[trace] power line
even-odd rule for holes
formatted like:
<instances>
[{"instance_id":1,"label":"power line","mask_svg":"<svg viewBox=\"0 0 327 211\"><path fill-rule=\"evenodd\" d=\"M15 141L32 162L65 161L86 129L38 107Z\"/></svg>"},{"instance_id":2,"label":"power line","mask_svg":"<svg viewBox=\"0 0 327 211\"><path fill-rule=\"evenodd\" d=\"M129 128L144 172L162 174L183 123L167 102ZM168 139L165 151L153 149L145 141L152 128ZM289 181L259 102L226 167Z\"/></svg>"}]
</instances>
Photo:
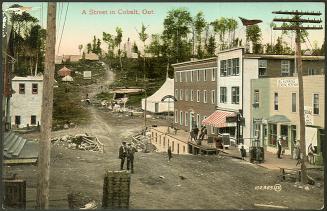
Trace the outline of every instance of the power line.
<instances>
[{"instance_id":1,"label":"power line","mask_svg":"<svg viewBox=\"0 0 327 211\"><path fill-rule=\"evenodd\" d=\"M59 42L57 53L59 56L59 51L61 43L63 33L65 26L67 14L68 13L69 1L67 4L66 10L65 17L62 30Z\"/></svg>"},{"instance_id":2,"label":"power line","mask_svg":"<svg viewBox=\"0 0 327 211\"><path fill-rule=\"evenodd\" d=\"M62 14L63 8L63 2L59 2L58 5L58 9L59 7L58 12L58 20L57 35L58 35L60 31L60 26Z\"/></svg>"}]
</instances>

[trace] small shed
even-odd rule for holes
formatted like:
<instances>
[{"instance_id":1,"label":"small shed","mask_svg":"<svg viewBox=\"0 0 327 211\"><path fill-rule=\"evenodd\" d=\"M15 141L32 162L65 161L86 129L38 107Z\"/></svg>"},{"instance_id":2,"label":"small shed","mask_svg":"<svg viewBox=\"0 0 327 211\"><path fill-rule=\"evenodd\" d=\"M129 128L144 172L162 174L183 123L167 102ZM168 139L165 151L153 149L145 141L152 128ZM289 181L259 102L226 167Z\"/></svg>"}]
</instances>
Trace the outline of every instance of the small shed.
<instances>
[{"instance_id":1,"label":"small shed","mask_svg":"<svg viewBox=\"0 0 327 211\"><path fill-rule=\"evenodd\" d=\"M73 80L73 78L69 75L68 75L64 77L63 76L62 81L68 82L72 82Z\"/></svg>"},{"instance_id":2,"label":"small shed","mask_svg":"<svg viewBox=\"0 0 327 211\"><path fill-rule=\"evenodd\" d=\"M68 68L64 66L64 67L59 70L58 73L61 77L70 76L71 74L71 70Z\"/></svg>"}]
</instances>

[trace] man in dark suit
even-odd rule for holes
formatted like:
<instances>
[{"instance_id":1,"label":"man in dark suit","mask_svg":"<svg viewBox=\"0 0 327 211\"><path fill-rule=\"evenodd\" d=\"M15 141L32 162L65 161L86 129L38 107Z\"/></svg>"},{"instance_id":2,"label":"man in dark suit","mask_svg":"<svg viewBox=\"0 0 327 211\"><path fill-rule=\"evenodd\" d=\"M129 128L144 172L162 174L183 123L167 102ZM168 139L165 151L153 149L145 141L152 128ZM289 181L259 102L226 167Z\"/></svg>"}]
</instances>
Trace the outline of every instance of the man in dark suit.
<instances>
[{"instance_id":1,"label":"man in dark suit","mask_svg":"<svg viewBox=\"0 0 327 211\"><path fill-rule=\"evenodd\" d=\"M121 159L121 164L120 169L122 170L125 168L123 168L125 160L127 154L126 149L126 142L124 141L123 140L122 144L119 149L119 159Z\"/></svg>"},{"instance_id":2,"label":"man in dark suit","mask_svg":"<svg viewBox=\"0 0 327 211\"><path fill-rule=\"evenodd\" d=\"M137 149L133 146L131 145L133 144L129 143L127 149L127 170L131 170L131 173L134 173L133 163L134 161L134 155L136 151L137 153Z\"/></svg>"}]
</instances>

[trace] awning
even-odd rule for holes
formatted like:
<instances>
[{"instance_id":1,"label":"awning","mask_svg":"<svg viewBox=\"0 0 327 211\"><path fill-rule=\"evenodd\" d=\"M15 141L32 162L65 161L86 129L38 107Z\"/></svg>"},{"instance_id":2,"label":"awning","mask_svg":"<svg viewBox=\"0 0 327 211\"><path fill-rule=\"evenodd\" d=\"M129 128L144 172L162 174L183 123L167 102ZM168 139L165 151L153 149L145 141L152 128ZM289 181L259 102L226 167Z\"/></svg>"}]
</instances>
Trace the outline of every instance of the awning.
<instances>
[{"instance_id":1,"label":"awning","mask_svg":"<svg viewBox=\"0 0 327 211\"><path fill-rule=\"evenodd\" d=\"M229 126L226 123L226 117L232 116L236 116L237 115L233 112L221 111L216 111L213 113L208 117L202 121L203 126L204 125L207 125L219 128L225 127Z\"/></svg>"},{"instance_id":2,"label":"awning","mask_svg":"<svg viewBox=\"0 0 327 211\"><path fill-rule=\"evenodd\" d=\"M268 123L286 123L291 122L286 116L282 115L275 115L271 116L267 119Z\"/></svg>"}]
</instances>

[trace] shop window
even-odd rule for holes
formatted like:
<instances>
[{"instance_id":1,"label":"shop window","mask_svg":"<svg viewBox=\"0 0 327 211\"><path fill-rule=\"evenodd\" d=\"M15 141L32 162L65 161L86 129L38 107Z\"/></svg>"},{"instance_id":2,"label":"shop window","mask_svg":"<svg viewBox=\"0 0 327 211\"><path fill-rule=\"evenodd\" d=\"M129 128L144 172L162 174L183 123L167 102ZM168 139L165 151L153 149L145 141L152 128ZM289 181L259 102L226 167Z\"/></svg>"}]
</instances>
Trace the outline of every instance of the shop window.
<instances>
[{"instance_id":1,"label":"shop window","mask_svg":"<svg viewBox=\"0 0 327 211\"><path fill-rule=\"evenodd\" d=\"M282 142L282 147L288 148L289 147L288 145L289 137L288 139L289 126L287 125L280 125L280 134L282 138L281 144Z\"/></svg>"}]
</instances>

